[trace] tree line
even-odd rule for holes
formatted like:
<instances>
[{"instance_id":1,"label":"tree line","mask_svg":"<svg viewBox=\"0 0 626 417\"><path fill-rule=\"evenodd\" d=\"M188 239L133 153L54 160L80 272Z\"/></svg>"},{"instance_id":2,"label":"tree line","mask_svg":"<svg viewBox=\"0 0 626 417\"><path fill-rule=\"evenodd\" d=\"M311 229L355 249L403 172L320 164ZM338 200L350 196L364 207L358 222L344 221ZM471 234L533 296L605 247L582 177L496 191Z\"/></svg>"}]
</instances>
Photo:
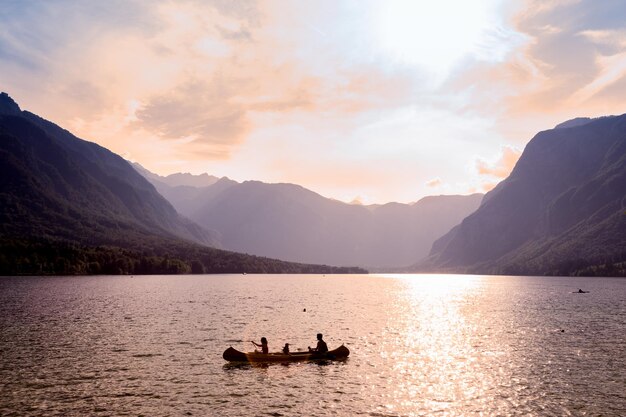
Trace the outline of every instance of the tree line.
<instances>
[{"instance_id":1,"label":"tree line","mask_svg":"<svg viewBox=\"0 0 626 417\"><path fill-rule=\"evenodd\" d=\"M0 275L113 275L172 274L235 273L329 273L367 273L364 269L353 267L337 267L286 262L268 258L237 253L191 244L170 245L163 247L153 245L147 249L125 248L107 245L89 246L74 242L38 240L0 239Z\"/></svg>"}]
</instances>

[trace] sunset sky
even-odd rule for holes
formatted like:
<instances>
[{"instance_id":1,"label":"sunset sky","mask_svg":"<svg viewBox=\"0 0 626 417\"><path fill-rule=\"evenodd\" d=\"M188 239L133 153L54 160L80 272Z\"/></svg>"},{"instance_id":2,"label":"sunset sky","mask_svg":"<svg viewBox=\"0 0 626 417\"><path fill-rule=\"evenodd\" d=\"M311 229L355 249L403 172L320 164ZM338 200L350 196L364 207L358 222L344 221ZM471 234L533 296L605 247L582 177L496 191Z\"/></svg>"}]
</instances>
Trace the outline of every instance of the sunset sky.
<instances>
[{"instance_id":1,"label":"sunset sky","mask_svg":"<svg viewBox=\"0 0 626 417\"><path fill-rule=\"evenodd\" d=\"M538 132L575 117L626 113L626 0L562 0L548 1L450 0L268 1L190 0L164 1L142 0L76 1L54 0L0 0L0 90L8 93L23 107L160 174L179 172L207 173L239 180L298 183L325 196L348 202L380 203L389 201L412 202L426 195L482 193L507 176L527 142Z\"/></svg>"}]
</instances>

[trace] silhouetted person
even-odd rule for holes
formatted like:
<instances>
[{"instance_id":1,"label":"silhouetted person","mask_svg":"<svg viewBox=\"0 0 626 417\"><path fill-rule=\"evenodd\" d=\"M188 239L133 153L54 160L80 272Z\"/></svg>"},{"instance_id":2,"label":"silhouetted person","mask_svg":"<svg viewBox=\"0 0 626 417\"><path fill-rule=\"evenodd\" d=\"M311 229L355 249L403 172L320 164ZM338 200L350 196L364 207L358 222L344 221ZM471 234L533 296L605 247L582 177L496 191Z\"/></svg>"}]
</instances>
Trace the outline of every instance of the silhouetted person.
<instances>
[{"instance_id":1,"label":"silhouetted person","mask_svg":"<svg viewBox=\"0 0 626 417\"><path fill-rule=\"evenodd\" d=\"M289 354L289 343L285 343L285 344L282 350L284 354Z\"/></svg>"},{"instance_id":2,"label":"silhouetted person","mask_svg":"<svg viewBox=\"0 0 626 417\"><path fill-rule=\"evenodd\" d=\"M323 335L319 332L317 335L317 340L318 340L316 348L313 349L309 348L310 351L315 352L324 353L328 352L328 348L326 343L323 339Z\"/></svg>"},{"instance_id":3,"label":"silhouetted person","mask_svg":"<svg viewBox=\"0 0 626 417\"><path fill-rule=\"evenodd\" d=\"M266 354L269 353L268 343L266 338L264 337L261 338L261 343L260 345L253 341L250 341L257 347L261 347L262 353Z\"/></svg>"}]
</instances>

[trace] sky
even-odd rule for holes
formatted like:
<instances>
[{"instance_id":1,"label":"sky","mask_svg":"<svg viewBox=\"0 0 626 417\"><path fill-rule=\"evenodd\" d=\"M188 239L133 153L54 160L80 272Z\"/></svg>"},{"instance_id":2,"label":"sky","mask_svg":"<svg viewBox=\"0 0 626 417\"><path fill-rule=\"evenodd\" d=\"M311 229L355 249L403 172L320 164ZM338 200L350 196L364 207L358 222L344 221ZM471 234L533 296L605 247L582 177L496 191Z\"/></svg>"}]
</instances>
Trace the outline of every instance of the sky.
<instances>
[{"instance_id":1,"label":"sky","mask_svg":"<svg viewBox=\"0 0 626 417\"><path fill-rule=\"evenodd\" d=\"M79 137L98 143L162 176L177 172L204 173L233 179L296 183L333 199L358 203L412 202L429 195L487 192L508 175L528 141L538 132L575 117L626 113L626 2L619 0L556 0L552 1L458 0L275 0L111 0L107 1L33 0L0 0L0 90L8 93L24 108L67 128Z\"/></svg>"}]
</instances>

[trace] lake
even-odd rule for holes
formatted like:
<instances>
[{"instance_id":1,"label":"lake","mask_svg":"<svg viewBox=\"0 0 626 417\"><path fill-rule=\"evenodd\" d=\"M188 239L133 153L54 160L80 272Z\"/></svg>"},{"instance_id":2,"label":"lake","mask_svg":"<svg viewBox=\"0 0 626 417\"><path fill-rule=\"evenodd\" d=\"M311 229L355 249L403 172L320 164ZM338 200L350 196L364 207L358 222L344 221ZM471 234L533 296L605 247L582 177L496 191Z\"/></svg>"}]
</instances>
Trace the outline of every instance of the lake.
<instances>
[{"instance_id":1,"label":"lake","mask_svg":"<svg viewBox=\"0 0 626 417\"><path fill-rule=\"evenodd\" d=\"M626 414L626 279L436 275L336 275L220 275L60 277L0 277L0 416L299 416L338 416L587 415L618 416ZM288 341L293 351L315 345L317 332L322 332L330 350L344 343L352 354L343 362L276 364L266 366L234 365L224 362L222 352L229 346L248 351L254 347L248 341L267 337L271 351L278 351ZM590 291L586 294L572 293L580 288Z\"/></svg>"}]
</instances>

